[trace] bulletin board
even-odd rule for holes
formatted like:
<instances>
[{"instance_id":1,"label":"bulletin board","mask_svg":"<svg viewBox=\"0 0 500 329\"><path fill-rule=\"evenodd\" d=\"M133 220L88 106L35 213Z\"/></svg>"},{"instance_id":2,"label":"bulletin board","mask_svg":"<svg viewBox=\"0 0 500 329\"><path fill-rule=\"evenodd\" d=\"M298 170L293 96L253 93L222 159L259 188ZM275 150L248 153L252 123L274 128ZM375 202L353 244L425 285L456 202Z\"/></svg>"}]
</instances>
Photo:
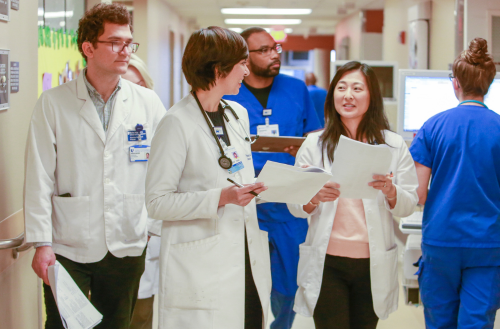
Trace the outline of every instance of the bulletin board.
<instances>
[{"instance_id":1,"label":"bulletin board","mask_svg":"<svg viewBox=\"0 0 500 329\"><path fill-rule=\"evenodd\" d=\"M62 30L54 30L47 27L39 27L38 56L38 97L45 90L55 87L72 80L76 79L85 66L85 62L78 50L76 32L71 30L66 32Z\"/></svg>"}]
</instances>

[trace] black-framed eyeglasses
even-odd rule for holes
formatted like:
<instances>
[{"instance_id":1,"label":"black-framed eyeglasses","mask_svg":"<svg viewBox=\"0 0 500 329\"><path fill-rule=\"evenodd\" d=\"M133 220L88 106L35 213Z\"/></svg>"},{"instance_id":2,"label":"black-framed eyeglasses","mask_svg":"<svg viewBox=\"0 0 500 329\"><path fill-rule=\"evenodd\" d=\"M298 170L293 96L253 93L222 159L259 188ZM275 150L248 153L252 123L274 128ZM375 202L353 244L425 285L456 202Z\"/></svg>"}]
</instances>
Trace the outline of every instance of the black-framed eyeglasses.
<instances>
[{"instance_id":1,"label":"black-framed eyeglasses","mask_svg":"<svg viewBox=\"0 0 500 329\"><path fill-rule=\"evenodd\" d=\"M451 80L452 82L454 78L455 78L451 72L449 75L450 82Z\"/></svg>"},{"instance_id":2,"label":"black-framed eyeglasses","mask_svg":"<svg viewBox=\"0 0 500 329\"><path fill-rule=\"evenodd\" d=\"M275 46L271 47L266 46L255 50L249 50L249 52L256 52L264 56L270 56L273 50L276 51L277 54L281 54L282 52L282 45L280 44L276 44Z\"/></svg>"},{"instance_id":3,"label":"black-framed eyeglasses","mask_svg":"<svg viewBox=\"0 0 500 329\"><path fill-rule=\"evenodd\" d=\"M125 48L126 46L128 49L131 53L135 53L138 49L139 47L139 43L129 43L121 41L99 41L98 39L97 43L108 43L112 45L112 51L118 53L122 52Z\"/></svg>"}]
</instances>

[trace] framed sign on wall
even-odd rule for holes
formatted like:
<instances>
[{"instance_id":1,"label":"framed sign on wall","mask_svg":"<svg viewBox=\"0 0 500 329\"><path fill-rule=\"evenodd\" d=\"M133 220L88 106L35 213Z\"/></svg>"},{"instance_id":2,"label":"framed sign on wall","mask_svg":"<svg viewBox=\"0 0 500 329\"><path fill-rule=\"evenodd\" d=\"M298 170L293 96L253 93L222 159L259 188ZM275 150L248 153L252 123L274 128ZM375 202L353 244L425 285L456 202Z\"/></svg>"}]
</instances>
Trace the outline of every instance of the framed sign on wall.
<instances>
[{"instance_id":1,"label":"framed sign on wall","mask_svg":"<svg viewBox=\"0 0 500 329\"><path fill-rule=\"evenodd\" d=\"M9 4L9 0L0 0L0 20L7 21L9 21L10 8Z\"/></svg>"},{"instance_id":2,"label":"framed sign on wall","mask_svg":"<svg viewBox=\"0 0 500 329\"><path fill-rule=\"evenodd\" d=\"M9 50L0 49L0 110L4 110L9 108L9 94L10 96L9 87Z\"/></svg>"}]
</instances>

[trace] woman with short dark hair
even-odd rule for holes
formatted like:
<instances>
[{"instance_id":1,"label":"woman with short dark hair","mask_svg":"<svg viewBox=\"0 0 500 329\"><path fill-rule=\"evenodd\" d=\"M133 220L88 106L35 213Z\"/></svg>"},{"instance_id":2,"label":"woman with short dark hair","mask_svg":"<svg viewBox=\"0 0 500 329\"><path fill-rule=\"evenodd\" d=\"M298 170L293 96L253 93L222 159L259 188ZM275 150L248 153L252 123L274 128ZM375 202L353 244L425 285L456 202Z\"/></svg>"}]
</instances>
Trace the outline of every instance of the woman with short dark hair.
<instances>
[{"instance_id":1,"label":"woman with short dark hair","mask_svg":"<svg viewBox=\"0 0 500 329\"><path fill-rule=\"evenodd\" d=\"M375 175L369 185L379 191L376 199L343 199L337 183L329 182L317 193L307 205L288 205L290 212L297 217L312 217L306 240L300 247L300 256L297 279L299 287L296 295L294 311L305 316L313 316L316 329L376 329L379 318L384 319L397 309L398 301L397 247L394 233L393 216L406 217L413 212L417 202L417 179L414 165L406 144L402 137L390 131L384 111L380 88L374 72L368 65L357 62L349 62L338 70L330 86L325 105L326 126L324 131L309 134L297 154L295 166L315 166L331 171L335 151L341 136L372 144L388 144L393 155L389 171L386 175Z\"/></svg>"},{"instance_id":2,"label":"woman with short dark hair","mask_svg":"<svg viewBox=\"0 0 500 329\"><path fill-rule=\"evenodd\" d=\"M417 134L410 148L411 153L415 161L419 182L419 204L425 204L423 217L422 254L419 270L419 283L427 328L493 328L497 311L500 307L500 116L488 108L483 102L496 73L495 63L488 53L486 40L476 37L470 44L454 61L450 77L456 97L460 102L457 107L442 112L427 120ZM428 189L431 175L432 179Z\"/></svg>"},{"instance_id":3,"label":"woman with short dark hair","mask_svg":"<svg viewBox=\"0 0 500 329\"><path fill-rule=\"evenodd\" d=\"M212 328L216 329L265 328L271 288L270 266L267 233L258 228L254 196L267 189L262 183L254 183L254 172L251 154L248 113L239 103L222 101L221 96L238 93L243 78L249 74L246 64L248 50L245 41L237 33L218 27L210 27L194 32L189 39L182 61L183 72L192 89L191 93L170 109L159 125L152 144L146 183L146 204L150 218L163 220L161 250L160 281L160 328ZM233 185L229 179L241 185Z\"/></svg>"}]
</instances>

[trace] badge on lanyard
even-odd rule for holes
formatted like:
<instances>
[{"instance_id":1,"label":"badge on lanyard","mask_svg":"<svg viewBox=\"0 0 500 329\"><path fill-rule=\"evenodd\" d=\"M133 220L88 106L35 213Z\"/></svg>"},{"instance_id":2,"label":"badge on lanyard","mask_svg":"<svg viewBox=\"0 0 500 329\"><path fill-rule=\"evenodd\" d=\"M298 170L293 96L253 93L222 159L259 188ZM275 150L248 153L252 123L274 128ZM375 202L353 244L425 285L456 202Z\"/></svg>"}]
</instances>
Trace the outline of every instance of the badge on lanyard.
<instances>
[{"instance_id":1,"label":"badge on lanyard","mask_svg":"<svg viewBox=\"0 0 500 329\"><path fill-rule=\"evenodd\" d=\"M228 169L228 174L233 174L240 170L244 168L244 165L241 158L240 157L234 146L227 146L222 139L220 141L223 147L225 156L232 160L232 167Z\"/></svg>"},{"instance_id":2,"label":"badge on lanyard","mask_svg":"<svg viewBox=\"0 0 500 329\"><path fill-rule=\"evenodd\" d=\"M127 133L127 137L129 142L131 142L142 141L147 140L147 134L145 129L144 131L144 127L143 125L138 123L135 127L135 129L133 130L129 130Z\"/></svg>"},{"instance_id":3,"label":"badge on lanyard","mask_svg":"<svg viewBox=\"0 0 500 329\"><path fill-rule=\"evenodd\" d=\"M279 133L279 125L277 124L269 124L267 125L258 125L257 128L257 135L262 136L280 136Z\"/></svg>"},{"instance_id":4,"label":"badge on lanyard","mask_svg":"<svg viewBox=\"0 0 500 329\"><path fill-rule=\"evenodd\" d=\"M266 116L271 116L272 114L272 109L263 109L263 116L268 117Z\"/></svg>"},{"instance_id":5,"label":"badge on lanyard","mask_svg":"<svg viewBox=\"0 0 500 329\"><path fill-rule=\"evenodd\" d=\"M130 161L131 162L146 162L149 160L150 150L152 148L148 145L134 145L129 147Z\"/></svg>"},{"instance_id":6,"label":"badge on lanyard","mask_svg":"<svg viewBox=\"0 0 500 329\"><path fill-rule=\"evenodd\" d=\"M217 136L221 136L224 135L223 127L219 126L215 127L214 128L215 132Z\"/></svg>"}]
</instances>

